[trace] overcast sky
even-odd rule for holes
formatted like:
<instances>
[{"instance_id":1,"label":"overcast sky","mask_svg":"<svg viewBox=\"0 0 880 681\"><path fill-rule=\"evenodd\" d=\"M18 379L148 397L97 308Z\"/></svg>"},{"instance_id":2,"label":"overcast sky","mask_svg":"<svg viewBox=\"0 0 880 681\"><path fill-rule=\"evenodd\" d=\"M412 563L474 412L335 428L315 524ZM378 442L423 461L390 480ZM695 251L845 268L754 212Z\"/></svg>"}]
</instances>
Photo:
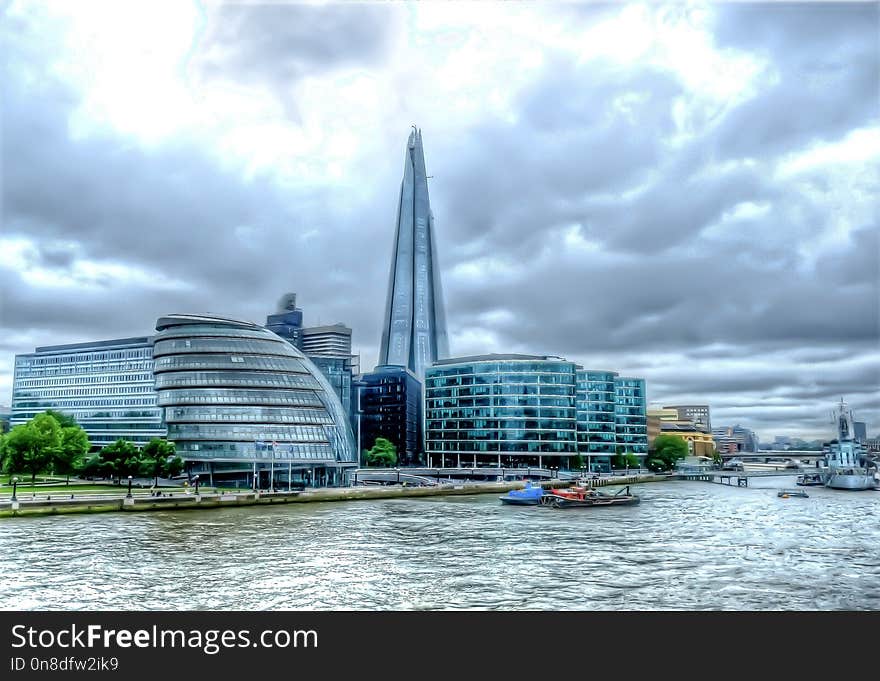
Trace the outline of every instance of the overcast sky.
<instances>
[{"instance_id":1,"label":"overcast sky","mask_svg":"<svg viewBox=\"0 0 880 681\"><path fill-rule=\"evenodd\" d=\"M10 403L14 355L42 345L151 334L158 316L176 312L212 312L262 323L285 291L296 291L308 324L345 322L365 369L376 363L405 145L412 123L422 128L452 353L515 352L561 355L590 367L646 377L650 404L709 403L714 425L742 423L769 440L776 434L831 437L830 411L840 396L880 435L880 242L880 59L878 3L734 4L457 3L238 4L232 3L2 2L2 177L0 403Z\"/></svg>"}]
</instances>

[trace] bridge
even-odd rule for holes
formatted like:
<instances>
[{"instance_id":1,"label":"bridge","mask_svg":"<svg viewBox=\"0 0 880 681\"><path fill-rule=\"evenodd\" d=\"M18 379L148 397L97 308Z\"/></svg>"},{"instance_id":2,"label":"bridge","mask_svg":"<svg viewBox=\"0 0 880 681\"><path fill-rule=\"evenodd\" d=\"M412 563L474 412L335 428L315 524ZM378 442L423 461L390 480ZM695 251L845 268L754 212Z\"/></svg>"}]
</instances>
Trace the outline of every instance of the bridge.
<instances>
[{"instance_id":1,"label":"bridge","mask_svg":"<svg viewBox=\"0 0 880 681\"><path fill-rule=\"evenodd\" d=\"M680 480L703 481L712 483L734 485L734 481L737 487L749 487L749 479L779 476L790 476L797 475L799 471L790 469L774 470L746 471L738 472L707 469L701 470L696 469L692 470L683 469L675 472L671 477Z\"/></svg>"},{"instance_id":2,"label":"bridge","mask_svg":"<svg viewBox=\"0 0 880 681\"><path fill-rule=\"evenodd\" d=\"M822 451L808 450L762 450L757 452L747 452L721 453L722 460L727 461L731 459L739 459L743 461L750 461L770 463L769 459L784 460L788 460L795 459L803 461L815 461L819 459L824 459L825 455Z\"/></svg>"}]
</instances>

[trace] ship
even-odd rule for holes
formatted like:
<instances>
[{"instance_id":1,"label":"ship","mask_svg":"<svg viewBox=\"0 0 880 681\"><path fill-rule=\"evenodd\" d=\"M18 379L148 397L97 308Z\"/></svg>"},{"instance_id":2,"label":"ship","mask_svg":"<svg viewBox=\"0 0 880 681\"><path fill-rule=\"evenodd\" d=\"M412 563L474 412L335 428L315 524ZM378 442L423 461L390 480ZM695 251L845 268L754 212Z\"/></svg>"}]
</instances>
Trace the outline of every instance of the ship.
<instances>
[{"instance_id":1,"label":"ship","mask_svg":"<svg viewBox=\"0 0 880 681\"><path fill-rule=\"evenodd\" d=\"M837 439L829 444L829 448L826 458L826 466L821 473L825 486L834 489L859 491L877 489L876 470L869 467L868 457L861 444L854 436L853 414L842 397L833 416L837 426Z\"/></svg>"}]
</instances>

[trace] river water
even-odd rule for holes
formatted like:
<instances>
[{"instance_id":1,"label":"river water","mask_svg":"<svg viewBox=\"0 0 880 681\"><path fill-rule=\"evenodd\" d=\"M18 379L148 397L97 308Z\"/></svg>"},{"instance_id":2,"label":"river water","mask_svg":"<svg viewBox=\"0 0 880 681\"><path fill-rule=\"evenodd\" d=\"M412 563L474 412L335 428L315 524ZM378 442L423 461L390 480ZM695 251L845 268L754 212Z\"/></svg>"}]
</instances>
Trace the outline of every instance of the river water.
<instances>
[{"instance_id":1,"label":"river water","mask_svg":"<svg viewBox=\"0 0 880 681\"><path fill-rule=\"evenodd\" d=\"M794 487L794 477L754 479L748 489L697 482L652 483L633 487L643 500L635 507L555 510L551 508L502 506L496 495L326 503L203 511L105 514L0 520L0 608L8 610L326 610L499 609L600 610L880 610L880 492L848 492L807 487L810 498L778 498L776 489Z\"/></svg>"}]
</instances>

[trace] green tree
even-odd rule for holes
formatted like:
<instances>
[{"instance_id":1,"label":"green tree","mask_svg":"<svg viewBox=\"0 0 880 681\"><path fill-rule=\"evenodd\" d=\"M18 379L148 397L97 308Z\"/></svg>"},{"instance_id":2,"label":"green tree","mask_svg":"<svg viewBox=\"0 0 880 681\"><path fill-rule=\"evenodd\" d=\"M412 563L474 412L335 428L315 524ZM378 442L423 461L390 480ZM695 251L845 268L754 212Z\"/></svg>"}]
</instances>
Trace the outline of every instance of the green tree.
<instances>
[{"instance_id":1,"label":"green tree","mask_svg":"<svg viewBox=\"0 0 880 681\"><path fill-rule=\"evenodd\" d=\"M581 469L584 465L584 460L580 454L576 454L576 456L570 457L569 462L571 470L577 470Z\"/></svg>"},{"instance_id":2,"label":"green tree","mask_svg":"<svg viewBox=\"0 0 880 681\"><path fill-rule=\"evenodd\" d=\"M145 445L141 451L142 457L144 457L144 465L141 470L147 475L154 477L154 485L158 485L158 477L166 475L166 470L170 460L175 454L175 444L159 438L153 438Z\"/></svg>"},{"instance_id":3,"label":"green tree","mask_svg":"<svg viewBox=\"0 0 880 681\"><path fill-rule=\"evenodd\" d=\"M375 440L373 448L365 452L366 463L368 466L383 467L390 467L395 465L398 461L396 446L391 441L380 437Z\"/></svg>"},{"instance_id":4,"label":"green tree","mask_svg":"<svg viewBox=\"0 0 880 681\"><path fill-rule=\"evenodd\" d=\"M28 422L17 426L4 436L2 444L4 468L8 473L30 473L32 477L32 485L35 481L36 474L45 470L61 447L61 428L55 418L46 414L39 414Z\"/></svg>"},{"instance_id":5,"label":"green tree","mask_svg":"<svg viewBox=\"0 0 880 681\"><path fill-rule=\"evenodd\" d=\"M184 462L182 458L178 456L173 456L172 458L168 459L163 471L164 477L171 478L180 474L184 467Z\"/></svg>"},{"instance_id":6,"label":"green tree","mask_svg":"<svg viewBox=\"0 0 880 681\"><path fill-rule=\"evenodd\" d=\"M141 458L141 453L133 443L119 438L113 443L104 447L100 452L101 460L101 470L104 475L111 477L115 475L120 479L129 475L136 475L140 472Z\"/></svg>"},{"instance_id":7,"label":"green tree","mask_svg":"<svg viewBox=\"0 0 880 681\"><path fill-rule=\"evenodd\" d=\"M103 473L102 465L103 463L100 453L96 453L82 461L78 471L81 476L92 477L100 477Z\"/></svg>"},{"instance_id":8,"label":"green tree","mask_svg":"<svg viewBox=\"0 0 880 681\"><path fill-rule=\"evenodd\" d=\"M62 428L72 427L76 427L79 425L74 417L70 415L53 409L48 409L44 413L53 417Z\"/></svg>"},{"instance_id":9,"label":"green tree","mask_svg":"<svg viewBox=\"0 0 880 681\"><path fill-rule=\"evenodd\" d=\"M685 458L688 454L688 447L687 443L683 438L673 435L664 435L660 434L655 438L653 452L648 463L648 467L652 470L671 470L675 465L676 461Z\"/></svg>"},{"instance_id":10,"label":"green tree","mask_svg":"<svg viewBox=\"0 0 880 681\"><path fill-rule=\"evenodd\" d=\"M719 465L723 463L723 460L720 452L716 450L714 450L712 456L713 463L717 464Z\"/></svg>"},{"instance_id":11,"label":"green tree","mask_svg":"<svg viewBox=\"0 0 880 681\"><path fill-rule=\"evenodd\" d=\"M70 474L78 470L82 460L89 451L90 445L87 434L79 425L61 427L61 444L59 449L54 455L52 460L54 473L67 476L68 485Z\"/></svg>"}]
</instances>

